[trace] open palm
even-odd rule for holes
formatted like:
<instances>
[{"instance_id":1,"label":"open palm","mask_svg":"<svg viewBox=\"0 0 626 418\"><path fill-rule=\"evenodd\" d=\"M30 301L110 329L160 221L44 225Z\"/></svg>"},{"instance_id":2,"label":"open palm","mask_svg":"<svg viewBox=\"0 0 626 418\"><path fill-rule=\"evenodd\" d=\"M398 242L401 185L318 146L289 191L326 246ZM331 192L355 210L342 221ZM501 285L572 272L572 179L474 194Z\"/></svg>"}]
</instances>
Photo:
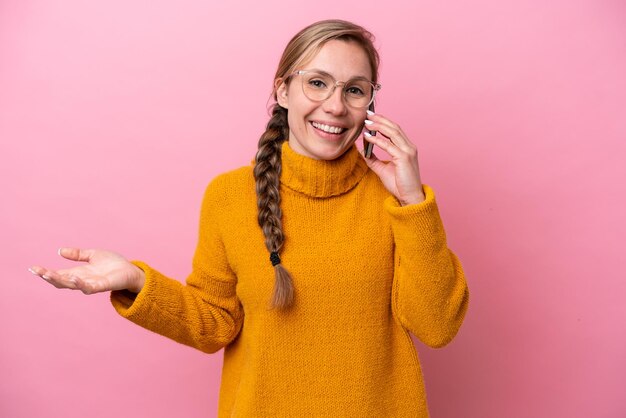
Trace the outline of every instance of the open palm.
<instances>
[{"instance_id":1,"label":"open palm","mask_svg":"<svg viewBox=\"0 0 626 418\"><path fill-rule=\"evenodd\" d=\"M119 254L110 251L94 249L61 248L58 254L67 259L86 263L71 268L55 270L49 269L39 266L33 266L29 269L32 273L41 277L56 287L80 290L86 294L116 290L127 289L137 293L142 289L145 278L143 271Z\"/></svg>"}]
</instances>

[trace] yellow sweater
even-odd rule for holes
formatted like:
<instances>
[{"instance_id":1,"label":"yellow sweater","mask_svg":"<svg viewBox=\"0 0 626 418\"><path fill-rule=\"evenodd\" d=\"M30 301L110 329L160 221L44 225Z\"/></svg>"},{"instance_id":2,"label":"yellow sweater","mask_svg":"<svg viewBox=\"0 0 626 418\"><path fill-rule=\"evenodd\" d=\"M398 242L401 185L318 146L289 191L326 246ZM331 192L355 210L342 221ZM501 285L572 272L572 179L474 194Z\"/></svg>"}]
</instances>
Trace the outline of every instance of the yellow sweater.
<instances>
[{"instance_id":1,"label":"yellow sweater","mask_svg":"<svg viewBox=\"0 0 626 418\"><path fill-rule=\"evenodd\" d=\"M186 286L140 261L132 261L146 272L145 288L135 297L124 290L111 293L112 304L121 315L150 330L211 354L225 347L218 417L428 417L425 388L419 361L408 330L430 347L442 347L455 337L468 308L469 292L459 259L449 250L432 189L424 184L425 202L402 207L365 163L354 146L336 161L319 161L295 153L286 142L282 145L281 203L285 241L280 257L294 279L295 305L288 313L268 309L274 283L274 273L257 219L255 185L251 165L217 176L207 187L201 209L199 240Z\"/></svg>"}]
</instances>

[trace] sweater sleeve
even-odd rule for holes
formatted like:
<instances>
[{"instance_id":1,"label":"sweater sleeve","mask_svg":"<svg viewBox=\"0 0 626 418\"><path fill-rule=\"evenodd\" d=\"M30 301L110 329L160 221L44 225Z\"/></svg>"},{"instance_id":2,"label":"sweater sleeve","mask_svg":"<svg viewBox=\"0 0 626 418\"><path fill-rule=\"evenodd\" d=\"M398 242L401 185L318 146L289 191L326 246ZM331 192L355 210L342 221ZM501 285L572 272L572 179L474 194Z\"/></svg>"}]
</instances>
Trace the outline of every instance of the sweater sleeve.
<instances>
[{"instance_id":1,"label":"sweater sleeve","mask_svg":"<svg viewBox=\"0 0 626 418\"><path fill-rule=\"evenodd\" d=\"M128 291L111 291L111 303L120 315L145 328L184 344L208 353L213 353L230 343L238 334L243 323L243 310L236 293L236 277L228 263L219 230L218 213L224 202L224 195L214 180L206 189L202 203L198 241L192 264L192 270L184 285L178 281L164 275L144 262L135 260L131 262L145 272L146 279L143 289L136 295Z\"/></svg>"},{"instance_id":2,"label":"sweater sleeve","mask_svg":"<svg viewBox=\"0 0 626 418\"><path fill-rule=\"evenodd\" d=\"M392 309L401 324L415 335L425 344L434 348L442 347L449 343L457 333L464 319L469 304L469 292L464 273L458 257L447 247L446 236L432 189L428 185L423 185L425 200L420 203L402 207L394 196L388 197L384 202L384 207L390 219L395 245L395 262L392 301Z\"/></svg>"}]
</instances>

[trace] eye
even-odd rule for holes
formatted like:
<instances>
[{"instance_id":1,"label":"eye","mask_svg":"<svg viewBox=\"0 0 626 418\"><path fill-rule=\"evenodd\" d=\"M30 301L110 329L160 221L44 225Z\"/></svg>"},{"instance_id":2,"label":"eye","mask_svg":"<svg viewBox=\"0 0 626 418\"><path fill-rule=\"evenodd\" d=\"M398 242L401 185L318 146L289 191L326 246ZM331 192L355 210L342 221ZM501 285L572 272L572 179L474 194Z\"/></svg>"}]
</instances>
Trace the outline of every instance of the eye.
<instances>
[{"instance_id":1,"label":"eye","mask_svg":"<svg viewBox=\"0 0 626 418\"><path fill-rule=\"evenodd\" d=\"M350 86L346 89L346 93L351 95L361 97L365 95L365 93L363 89L361 87L352 85L354 86Z\"/></svg>"},{"instance_id":2,"label":"eye","mask_svg":"<svg viewBox=\"0 0 626 418\"><path fill-rule=\"evenodd\" d=\"M326 83L321 79L317 78L316 78L308 80L308 84L313 88L320 89L326 89L327 87Z\"/></svg>"}]
</instances>

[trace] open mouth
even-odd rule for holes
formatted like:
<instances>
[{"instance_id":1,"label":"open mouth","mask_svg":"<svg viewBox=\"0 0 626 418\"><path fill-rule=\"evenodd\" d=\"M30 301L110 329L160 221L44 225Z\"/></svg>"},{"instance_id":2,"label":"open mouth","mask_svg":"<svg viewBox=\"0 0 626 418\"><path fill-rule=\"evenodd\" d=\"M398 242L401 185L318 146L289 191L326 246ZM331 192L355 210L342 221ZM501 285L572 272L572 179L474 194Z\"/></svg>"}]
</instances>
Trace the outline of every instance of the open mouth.
<instances>
[{"instance_id":1,"label":"open mouth","mask_svg":"<svg viewBox=\"0 0 626 418\"><path fill-rule=\"evenodd\" d=\"M311 122L311 123L313 127L326 133L333 134L341 134L347 130L347 128L345 128L323 124L316 122Z\"/></svg>"}]
</instances>

